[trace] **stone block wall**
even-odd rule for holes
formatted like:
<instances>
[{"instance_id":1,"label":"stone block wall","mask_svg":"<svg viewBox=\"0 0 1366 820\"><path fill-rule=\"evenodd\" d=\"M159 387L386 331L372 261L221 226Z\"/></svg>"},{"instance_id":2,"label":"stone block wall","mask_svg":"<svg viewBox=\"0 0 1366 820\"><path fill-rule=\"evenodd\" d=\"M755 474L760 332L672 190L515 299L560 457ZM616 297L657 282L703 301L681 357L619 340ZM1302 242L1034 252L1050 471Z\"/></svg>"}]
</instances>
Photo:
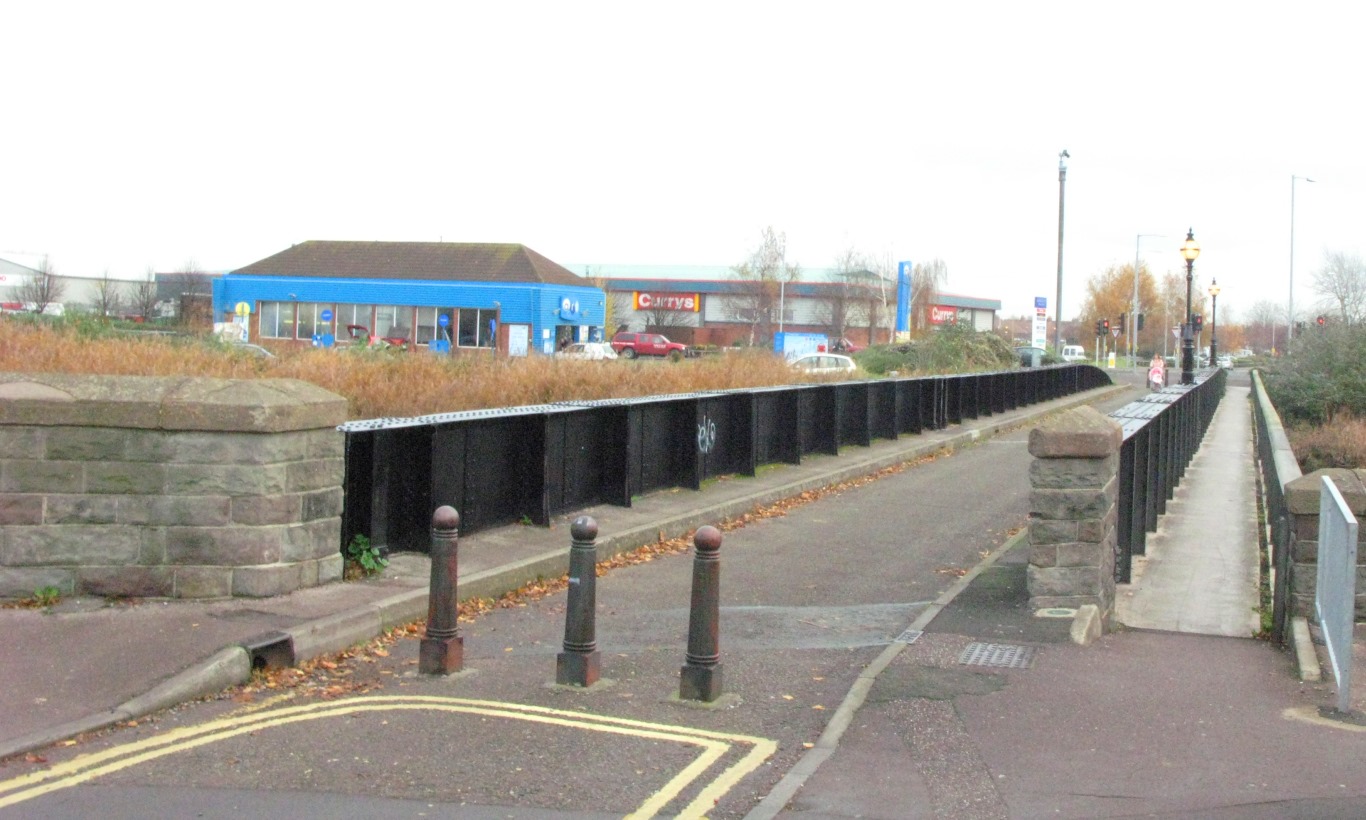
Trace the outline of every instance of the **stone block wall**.
<instances>
[{"instance_id":1,"label":"stone block wall","mask_svg":"<svg viewBox=\"0 0 1366 820\"><path fill-rule=\"evenodd\" d=\"M48 585L68 594L192 598L275 595L341 578L340 543L344 436L334 428L345 419L345 399L301 381L0 374L0 597L25 597Z\"/></svg>"},{"instance_id":2,"label":"stone block wall","mask_svg":"<svg viewBox=\"0 0 1366 820\"><path fill-rule=\"evenodd\" d=\"M1366 526L1360 525L1366 514L1366 469L1346 469L1336 468L1319 470L1291 481L1285 487L1286 506L1293 519L1293 541L1290 548L1289 615L1302 616L1316 623L1315 598L1317 589L1319 513L1321 478L1326 476L1333 481L1351 512L1358 520L1358 563L1356 577L1355 621L1366 622L1366 562L1366 547L1360 540L1366 538Z\"/></svg>"},{"instance_id":3,"label":"stone block wall","mask_svg":"<svg viewBox=\"0 0 1366 820\"><path fill-rule=\"evenodd\" d=\"M1029 449L1034 458L1030 470L1031 493L1029 529L1030 545L1028 587L1034 609L1096 605L1106 627L1112 622L1115 602L1115 559L1117 535L1118 458L1123 433L1119 425L1090 406L1081 406L1058 414L1030 432Z\"/></svg>"}]
</instances>

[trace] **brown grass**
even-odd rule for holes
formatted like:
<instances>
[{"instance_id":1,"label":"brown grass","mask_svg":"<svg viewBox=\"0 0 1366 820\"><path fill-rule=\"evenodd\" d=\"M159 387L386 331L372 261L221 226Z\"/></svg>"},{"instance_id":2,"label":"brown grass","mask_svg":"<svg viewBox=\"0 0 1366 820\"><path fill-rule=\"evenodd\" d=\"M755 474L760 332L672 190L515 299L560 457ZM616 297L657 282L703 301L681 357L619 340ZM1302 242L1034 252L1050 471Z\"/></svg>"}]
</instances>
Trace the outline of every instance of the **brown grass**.
<instances>
[{"instance_id":1,"label":"brown grass","mask_svg":"<svg viewBox=\"0 0 1366 820\"><path fill-rule=\"evenodd\" d=\"M379 350L327 350L308 348L278 348L276 360L252 356L202 339L138 334L83 334L70 325L0 321L0 372L219 377L235 379L290 378L310 382L347 398L350 418L400 417L571 400L618 398L785 384L800 380L779 358L766 351L729 351L722 355L675 363L664 361L577 361L538 356L526 358L495 358L483 355L450 357Z\"/></svg>"},{"instance_id":2,"label":"brown grass","mask_svg":"<svg viewBox=\"0 0 1366 820\"><path fill-rule=\"evenodd\" d=\"M1306 426L1295 427L1287 430L1287 436L1304 472L1309 473L1322 468L1341 467L1354 469L1366 465L1366 420L1343 413L1336 416L1333 421L1325 425L1312 427Z\"/></svg>"}]
</instances>

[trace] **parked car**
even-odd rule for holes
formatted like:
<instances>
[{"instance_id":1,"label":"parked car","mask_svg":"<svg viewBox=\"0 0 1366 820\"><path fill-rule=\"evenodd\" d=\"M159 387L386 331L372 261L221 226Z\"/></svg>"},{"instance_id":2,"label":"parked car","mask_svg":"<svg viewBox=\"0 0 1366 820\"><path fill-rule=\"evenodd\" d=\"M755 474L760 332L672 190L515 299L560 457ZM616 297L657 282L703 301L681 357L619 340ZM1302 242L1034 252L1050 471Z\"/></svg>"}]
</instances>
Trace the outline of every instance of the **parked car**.
<instances>
[{"instance_id":1,"label":"parked car","mask_svg":"<svg viewBox=\"0 0 1366 820\"><path fill-rule=\"evenodd\" d=\"M1062 352L1061 358L1065 362L1086 361L1088 358L1083 347L1079 345L1063 345Z\"/></svg>"},{"instance_id":2,"label":"parked car","mask_svg":"<svg viewBox=\"0 0 1366 820\"><path fill-rule=\"evenodd\" d=\"M1015 352L1019 359L1021 367L1039 367L1043 362L1046 352L1043 348L1026 346L1015 348Z\"/></svg>"},{"instance_id":3,"label":"parked car","mask_svg":"<svg viewBox=\"0 0 1366 820\"><path fill-rule=\"evenodd\" d=\"M1217 357L1217 363L1220 368L1227 369L1231 369L1234 367L1232 355L1221 355Z\"/></svg>"},{"instance_id":4,"label":"parked car","mask_svg":"<svg viewBox=\"0 0 1366 820\"><path fill-rule=\"evenodd\" d=\"M855 371L857 367L853 360L847 356L829 353L810 353L792 359L789 364L795 369L808 373L829 373Z\"/></svg>"},{"instance_id":5,"label":"parked car","mask_svg":"<svg viewBox=\"0 0 1366 820\"><path fill-rule=\"evenodd\" d=\"M677 361L688 355L687 345L671 341L661 334L650 333L621 332L614 335L610 344L611 348L620 356L627 359L634 359L641 356L667 357L672 360Z\"/></svg>"},{"instance_id":6,"label":"parked car","mask_svg":"<svg viewBox=\"0 0 1366 820\"><path fill-rule=\"evenodd\" d=\"M615 360L619 357L610 344L604 343L587 343L582 342L570 344L555 353L556 357L569 359L590 360Z\"/></svg>"}]
</instances>

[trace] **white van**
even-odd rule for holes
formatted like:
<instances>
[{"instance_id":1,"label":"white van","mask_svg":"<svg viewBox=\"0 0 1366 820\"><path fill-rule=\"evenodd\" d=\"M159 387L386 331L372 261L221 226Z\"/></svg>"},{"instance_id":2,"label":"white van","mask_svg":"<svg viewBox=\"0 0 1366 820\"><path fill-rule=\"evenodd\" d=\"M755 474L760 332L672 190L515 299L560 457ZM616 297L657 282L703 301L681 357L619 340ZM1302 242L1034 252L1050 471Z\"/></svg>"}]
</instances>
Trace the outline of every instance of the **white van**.
<instances>
[{"instance_id":1,"label":"white van","mask_svg":"<svg viewBox=\"0 0 1366 820\"><path fill-rule=\"evenodd\" d=\"M1063 345L1061 357L1064 362L1086 361L1087 357L1082 346L1078 345Z\"/></svg>"}]
</instances>

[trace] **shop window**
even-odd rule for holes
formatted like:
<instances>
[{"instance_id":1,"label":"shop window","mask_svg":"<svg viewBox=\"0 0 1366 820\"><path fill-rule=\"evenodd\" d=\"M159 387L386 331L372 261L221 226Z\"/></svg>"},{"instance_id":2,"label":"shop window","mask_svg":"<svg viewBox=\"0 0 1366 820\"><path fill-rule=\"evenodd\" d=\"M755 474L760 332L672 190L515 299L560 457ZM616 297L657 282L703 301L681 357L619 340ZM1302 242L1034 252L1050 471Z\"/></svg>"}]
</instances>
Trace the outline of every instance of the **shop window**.
<instances>
[{"instance_id":1,"label":"shop window","mask_svg":"<svg viewBox=\"0 0 1366 820\"><path fill-rule=\"evenodd\" d=\"M451 341L452 323L453 310L448 308L421 307L416 309L417 320L415 342L425 344L435 340ZM442 326L440 318L446 316L446 324Z\"/></svg>"},{"instance_id":2,"label":"shop window","mask_svg":"<svg viewBox=\"0 0 1366 820\"><path fill-rule=\"evenodd\" d=\"M494 347L493 323L496 319L497 314L495 310L489 309L463 308L459 310L458 335L458 344L462 347Z\"/></svg>"},{"instance_id":3,"label":"shop window","mask_svg":"<svg viewBox=\"0 0 1366 820\"><path fill-rule=\"evenodd\" d=\"M296 338L294 334L295 316L294 312L296 305L292 302L261 302L259 335L264 338L292 339Z\"/></svg>"}]
</instances>

